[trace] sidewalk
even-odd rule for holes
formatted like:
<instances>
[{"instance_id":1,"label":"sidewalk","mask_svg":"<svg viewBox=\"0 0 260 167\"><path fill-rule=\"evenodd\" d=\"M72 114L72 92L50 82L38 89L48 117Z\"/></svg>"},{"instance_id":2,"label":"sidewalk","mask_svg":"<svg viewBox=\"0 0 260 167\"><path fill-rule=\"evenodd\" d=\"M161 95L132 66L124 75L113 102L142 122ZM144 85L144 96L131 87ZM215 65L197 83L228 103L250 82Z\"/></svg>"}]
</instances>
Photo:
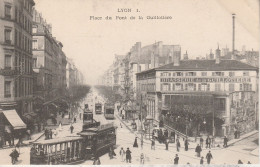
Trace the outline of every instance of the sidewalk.
<instances>
[{"instance_id":1,"label":"sidewalk","mask_svg":"<svg viewBox=\"0 0 260 167\"><path fill-rule=\"evenodd\" d=\"M120 121L121 122L125 125L127 129L133 133L140 139L141 139L141 134L137 131L132 130L131 123L131 121L125 122L127 121L122 120L121 117L116 114L116 116ZM238 142L255 134L259 132L256 130L241 136L240 137L239 139L233 139L228 142L228 146L230 146ZM223 138L219 137L215 138L215 147L211 148L212 149L223 149ZM196 142L195 140L195 137L191 137L190 139L189 137L189 149L195 149L197 145L198 143L199 145L199 139L198 137ZM147 139L144 137L143 139L144 143L149 143L150 145L151 141L148 139ZM252 154L257 155L259 154L258 149L251 152ZM156 142L156 146L157 145L165 147L165 144L161 143L160 144L157 140ZM180 141L182 146L183 141L181 140ZM216 146L219 145L219 147ZM205 138L204 141L205 143ZM171 143L174 144L176 143Z\"/></svg>"},{"instance_id":2,"label":"sidewalk","mask_svg":"<svg viewBox=\"0 0 260 167\"><path fill-rule=\"evenodd\" d=\"M23 145L22 143L21 147L30 145L30 142L33 142L37 140L43 136L44 135L44 131L40 132L39 132L31 135L31 140L23 140ZM12 146L6 145L2 147L4 148L0 148L1 149L3 149L14 148L17 143L18 143L18 139L15 139L14 141L14 145Z\"/></svg>"}]
</instances>

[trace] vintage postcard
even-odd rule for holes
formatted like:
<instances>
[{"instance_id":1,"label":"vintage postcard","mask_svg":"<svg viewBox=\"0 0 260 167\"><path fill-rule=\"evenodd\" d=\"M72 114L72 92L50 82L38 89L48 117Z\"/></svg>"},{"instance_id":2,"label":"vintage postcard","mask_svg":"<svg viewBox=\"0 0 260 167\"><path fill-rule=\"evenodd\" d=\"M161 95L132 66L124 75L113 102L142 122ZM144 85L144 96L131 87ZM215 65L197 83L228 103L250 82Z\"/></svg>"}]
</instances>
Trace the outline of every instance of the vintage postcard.
<instances>
[{"instance_id":1,"label":"vintage postcard","mask_svg":"<svg viewBox=\"0 0 260 167\"><path fill-rule=\"evenodd\" d=\"M218 165L259 164L259 13L259 0L253 0L0 0L0 165L192 165Z\"/></svg>"}]
</instances>

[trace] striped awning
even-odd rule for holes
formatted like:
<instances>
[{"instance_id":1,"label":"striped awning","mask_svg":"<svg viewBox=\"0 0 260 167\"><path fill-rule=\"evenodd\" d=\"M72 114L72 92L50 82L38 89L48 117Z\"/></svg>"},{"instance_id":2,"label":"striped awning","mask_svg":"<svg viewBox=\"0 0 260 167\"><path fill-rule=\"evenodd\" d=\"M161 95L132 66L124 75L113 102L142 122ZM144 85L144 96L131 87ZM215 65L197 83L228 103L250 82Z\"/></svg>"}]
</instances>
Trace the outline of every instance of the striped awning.
<instances>
[{"instance_id":1,"label":"striped awning","mask_svg":"<svg viewBox=\"0 0 260 167\"><path fill-rule=\"evenodd\" d=\"M2 111L5 116L9 122L15 130L18 129L24 129L26 128L26 124L25 124L17 113L16 110L6 110Z\"/></svg>"}]
</instances>

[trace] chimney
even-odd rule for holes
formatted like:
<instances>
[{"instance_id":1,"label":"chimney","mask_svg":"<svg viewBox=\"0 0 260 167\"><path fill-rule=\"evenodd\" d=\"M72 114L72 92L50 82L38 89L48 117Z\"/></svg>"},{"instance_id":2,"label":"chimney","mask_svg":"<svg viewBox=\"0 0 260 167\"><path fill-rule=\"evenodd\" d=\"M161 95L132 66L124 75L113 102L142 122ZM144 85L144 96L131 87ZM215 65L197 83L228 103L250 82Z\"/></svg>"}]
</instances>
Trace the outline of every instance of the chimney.
<instances>
[{"instance_id":1,"label":"chimney","mask_svg":"<svg viewBox=\"0 0 260 167\"><path fill-rule=\"evenodd\" d=\"M184 59L183 57L184 60L188 60L188 56L187 49L185 54L184 55Z\"/></svg>"},{"instance_id":2,"label":"chimney","mask_svg":"<svg viewBox=\"0 0 260 167\"><path fill-rule=\"evenodd\" d=\"M177 54L175 51L173 57L173 62L174 66L179 66L180 64L180 57L177 51Z\"/></svg>"},{"instance_id":3,"label":"chimney","mask_svg":"<svg viewBox=\"0 0 260 167\"><path fill-rule=\"evenodd\" d=\"M234 59L235 51L235 15L233 12L232 17L232 22L233 22L232 26L233 30L232 39L232 54L231 59Z\"/></svg>"},{"instance_id":4,"label":"chimney","mask_svg":"<svg viewBox=\"0 0 260 167\"><path fill-rule=\"evenodd\" d=\"M221 52L219 48L219 45L215 52L216 56L216 59L215 63L218 64L220 63L220 56Z\"/></svg>"}]
</instances>

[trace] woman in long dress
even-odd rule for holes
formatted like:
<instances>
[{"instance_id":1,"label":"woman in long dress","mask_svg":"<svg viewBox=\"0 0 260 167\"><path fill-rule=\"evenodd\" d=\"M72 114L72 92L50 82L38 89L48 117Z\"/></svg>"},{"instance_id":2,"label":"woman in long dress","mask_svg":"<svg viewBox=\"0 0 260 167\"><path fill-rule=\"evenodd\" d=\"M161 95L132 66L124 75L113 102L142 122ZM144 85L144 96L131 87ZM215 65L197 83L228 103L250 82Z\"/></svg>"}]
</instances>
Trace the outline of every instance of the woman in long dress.
<instances>
[{"instance_id":1,"label":"woman in long dress","mask_svg":"<svg viewBox=\"0 0 260 167\"><path fill-rule=\"evenodd\" d=\"M138 147L137 141L137 137L136 136L133 147Z\"/></svg>"}]
</instances>

